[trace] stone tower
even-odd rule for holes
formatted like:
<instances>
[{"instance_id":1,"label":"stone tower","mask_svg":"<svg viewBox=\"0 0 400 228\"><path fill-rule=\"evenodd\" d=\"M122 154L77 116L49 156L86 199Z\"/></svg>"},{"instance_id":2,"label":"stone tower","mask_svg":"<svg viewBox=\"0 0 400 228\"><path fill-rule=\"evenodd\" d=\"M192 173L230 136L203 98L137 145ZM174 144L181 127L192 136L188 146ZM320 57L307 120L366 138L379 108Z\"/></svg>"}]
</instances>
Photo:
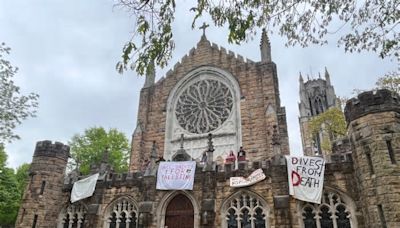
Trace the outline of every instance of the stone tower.
<instances>
[{"instance_id":1,"label":"stone tower","mask_svg":"<svg viewBox=\"0 0 400 228\"><path fill-rule=\"evenodd\" d=\"M62 191L65 171L69 154L69 147L59 142L52 143L51 141L39 141L36 145L29 173L30 178L24 194L18 217L16 223L16 227L33 228L43 227L52 228L56 227L57 221L53 218L57 218L62 206L63 200L62 201L63 192Z\"/></svg>"},{"instance_id":2,"label":"stone tower","mask_svg":"<svg viewBox=\"0 0 400 228\"><path fill-rule=\"evenodd\" d=\"M313 139L309 132L309 123L312 118L324 112L328 109L332 107L339 107L339 103L337 98L333 87L330 80L330 75L325 67L325 80L320 77L317 79L307 80L306 83L300 73L299 80L300 85L299 90L300 96L299 111L300 115L299 120L303 149L305 155L326 154L321 147L322 138L325 137L324 132L320 132L320 134Z\"/></svg>"},{"instance_id":3,"label":"stone tower","mask_svg":"<svg viewBox=\"0 0 400 228\"><path fill-rule=\"evenodd\" d=\"M375 92L365 92L352 99L347 102L345 110L345 115L348 126L348 130L353 150L353 155L355 175L355 180L358 186L360 193L362 212L365 219L365 223L372 227L400 227L400 218L398 212L400 205L400 168L399 164L400 160L400 97L387 90L380 90Z\"/></svg>"}]
</instances>

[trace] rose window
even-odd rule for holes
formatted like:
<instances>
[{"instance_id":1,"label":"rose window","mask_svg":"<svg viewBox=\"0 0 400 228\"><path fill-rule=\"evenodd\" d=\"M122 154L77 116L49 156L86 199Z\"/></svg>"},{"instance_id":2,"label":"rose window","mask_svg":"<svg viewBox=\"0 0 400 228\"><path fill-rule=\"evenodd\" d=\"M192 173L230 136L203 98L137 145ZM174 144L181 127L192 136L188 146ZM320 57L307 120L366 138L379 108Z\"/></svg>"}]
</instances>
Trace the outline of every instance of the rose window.
<instances>
[{"instance_id":1,"label":"rose window","mask_svg":"<svg viewBox=\"0 0 400 228\"><path fill-rule=\"evenodd\" d=\"M192 133L197 133L197 134L210 132L216 129L224 123L228 118L232 110L233 104L233 99L232 94L228 87L220 81L208 79L196 82L191 85L182 92L178 99L175 112L179 125L183 128Z\"/></svg>"}]
</instances>

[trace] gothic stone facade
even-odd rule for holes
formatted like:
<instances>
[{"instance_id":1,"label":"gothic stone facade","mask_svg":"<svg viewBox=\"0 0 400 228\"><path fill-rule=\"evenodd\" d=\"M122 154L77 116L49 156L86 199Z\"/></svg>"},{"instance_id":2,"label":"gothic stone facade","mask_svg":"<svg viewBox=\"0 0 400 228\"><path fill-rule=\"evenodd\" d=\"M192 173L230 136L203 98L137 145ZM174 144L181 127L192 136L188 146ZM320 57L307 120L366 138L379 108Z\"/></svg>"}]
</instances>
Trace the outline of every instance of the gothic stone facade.
<instances>
[{"instance_id":1,"label":"gothic stone facade","mask_svg":"<svg viewBox=\"0 0 400 228\"><path fill-rule=\"evenodd\" d=\"M345 111L349 134L347 138L334 143L333 152L327 159L324 186L324 197L320 205L301 202L289 196L284 155L289 153L285 109L280 105L276 65L272 62L268 39L264 33L261 44L261 62L253 62L211 43L203 36L195 48L163 78L155 83L154 71L150 73L141 93L137 126L133 135L130 172L122 174L109 173L98 180L93 196L73 204L68 203L74 178L63 179L70 148L62 144L45 141L37 143L30 172L30 177L17 220L16 227L107 227L127 228L132 227L197 227L263 228L292 227L296 228L327 227L341 228L346 227L400 227L400 172L398 162L400 158L400 97L384 90L364 93L348 102ZM144 173L141 168L144 161L154 165L155 158L162 156L168 160L176 158L179 152L198 161L193 191L156 191L156 177L151 169ZM235 176L246 176L260 167L268 178L249 187L233 188L229 186L229 178ZM236 163L224 163L224 159L231 150L237 152L242 145L246 152L246 160ZM213 133L214 152L207 141L208 133ZM209 151L206 164L199 162L205 149Z\"/></svg>"}]
</instances>

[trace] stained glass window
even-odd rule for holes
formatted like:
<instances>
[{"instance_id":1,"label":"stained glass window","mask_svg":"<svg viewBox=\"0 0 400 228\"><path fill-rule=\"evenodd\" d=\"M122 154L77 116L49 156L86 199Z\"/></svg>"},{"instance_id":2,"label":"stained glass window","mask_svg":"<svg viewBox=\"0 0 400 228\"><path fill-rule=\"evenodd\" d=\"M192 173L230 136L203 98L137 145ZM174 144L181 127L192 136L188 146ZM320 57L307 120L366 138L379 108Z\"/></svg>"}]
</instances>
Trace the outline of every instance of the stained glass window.
<instances>
[{"instance_id":1,"label":"stained glass window","mask_svg":"<svg viewBox=\"0 0 400 228\"><path fill-rule=\"evenodd\" d=\"M176 117L180 126L189 132L198 134L210 132L221 126L228 118L232 110L233 104L233 97L229 88L222 82L215 80L208 79L195 82L184 90L180 95L177 102L175 112Z\"/></svg>"},{"instance_id":2,"label":"stained glass window","mask_svg":"<svg viewBox=\"0 0 400 228\"><path fill-rule=\"evenodd\" d=\"M338 227L343 228L350 228L351 226L350 224L349 213L344 205L339 204L336 208L336 212L337 220Z\"/></svg>"},{"instance_id":3,"label":"stained glass window","mask_svg":"<svg viewBox=\"0 0 400 228\"><path fill-rule=\"evenodd\" d=\"M305 206L303 210L303 215L304 227L307 228L317 228L315 217L315 212L314 214L313 207L311 206Z\"/></svg>"},{"instance_id":4,"label":"stained glass window","mask_svg":"<svg viewBox=\"0 0 400 228\"><path fill-rule=\"evenodd\" d=\"M226 204L225 211L226 209L226 226L229 228L266 228L267 226L266 217L267 211L264 204L255 196L248 193L244 192L232 198Z\"/></svg>"},{"instance_id":5,"label":"stained glass window","mask_svg":"<svg viewBox=\"0 0 400 228\"><path fill-rule=\"evenodd\" d=\"M318 228L316 227L325 228L335 228L333 227L342 228L351 228L351 216L350 212L347 208L346 204L340 196L341 195L331 192L325 192L322 200L321 204L312 204L308 203L302 206L302 213L304 228Z\"/></svg>"},{"instance_id":6,"label":"stained glass window","mask_svg":"<svg viewBox=\"0 0 400 228\"><path fill-rule=\"evenodd\" d=\"M106 228L136 228L138 223L138 209L136 205L128 199L124 198L121 198L112 204L110 209L108 213L108 218Z\"/></svg>"},{"instance_id":7,"label":"stained glass window","mask_svg":"<svg viewBox=\"0 0 400 228\"><path fill-rule=\"evenodd\" d=\"M67 228L84 228L85 216L87 212L85 207L81 204L71 204L62 211L60 215L61 218L58 227Z\"/></svg>"}]
</instances>

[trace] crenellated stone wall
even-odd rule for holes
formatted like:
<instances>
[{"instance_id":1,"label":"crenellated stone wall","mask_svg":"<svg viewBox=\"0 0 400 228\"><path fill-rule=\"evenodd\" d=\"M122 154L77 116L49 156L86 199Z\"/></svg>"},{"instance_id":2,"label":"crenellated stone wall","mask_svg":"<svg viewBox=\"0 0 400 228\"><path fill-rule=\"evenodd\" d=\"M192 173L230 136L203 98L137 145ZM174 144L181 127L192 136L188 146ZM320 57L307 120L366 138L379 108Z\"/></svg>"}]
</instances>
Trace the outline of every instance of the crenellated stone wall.
<instances>
[{"instance_id":1,"label":"crenellated stone wall","mask_svg":"<svg viewBox=\"0 0 400 228\"><path fill-rule=\"evenodd\" d=\"M202 165L197 165L193 191L168 191L156 190L156 176L145 176L141 173L109 174L103 179L98 181L94 195L90 198L81 201L89 208L85 227L102 227L107 219L107 209L111 203L121 197L129 197L139 205L146 205L139 208L139 213L146 214L145 227L156 228L163 224L166 207L170 198L177 194L183 194L192 199L195 210L195 224L199 227L205 228L212 227L222 227L225 218L224 203L236 194L250 193L258 196L265 201L269 212L267 215L269 227L290 227L301 228L302 216L298 209L299 202L291 197L288 192L287 171L285 160L281 155L268 160L253 162L243 162L236 170L233 164L214 166L213 170L206 171ZM352 161L345 157L326 165L324 185L328 188L344 193L355 201L357 206L354 210L359 211L360 202L357 189L353 185L354 181ZM245 188L233 188L229 186L229 178L236 176L248 176L257 168L262 168L267 178L260 182ZM64 197L68 198L72 186L72 182L63 186ZM364 227L363 218L356 214L359 227ZM202 217L206 210L208 216L205 223Z\"/></svg>"},{"instance_id":2,"label":"crenellated stone wall","mask_svg":"<svg viewBox=\"0 0 400 228\"><path fill-rule=\"evenodd\" d=\"M25 191L23 197L15 227L24 227L28 228L35 227L41 227L52 228L56 226L57 222L57 218L60 212L62 206L61 201L63 196L62 191L66 165L69 154L69 148L68 146L58 142L53 143L50 141L39 141L36 145L29 173L29 180Z\"/></svg>"},{"instance_id":3,"label":"crenellated stone wall","mask_svg":"<svg viewBox=\"0 0 400 228\"><path fill-rule=\"evenodd\" d=\"M400 227L400 169L399 165L400 153L400 97L387 90L380 90L373 92L365 92L348 101L345 110L345 114L348 126L349 135L351 142L354 160L355 180L360 195L362 212L366 223L371 227Z\"/></svg>"}]
</instances>

